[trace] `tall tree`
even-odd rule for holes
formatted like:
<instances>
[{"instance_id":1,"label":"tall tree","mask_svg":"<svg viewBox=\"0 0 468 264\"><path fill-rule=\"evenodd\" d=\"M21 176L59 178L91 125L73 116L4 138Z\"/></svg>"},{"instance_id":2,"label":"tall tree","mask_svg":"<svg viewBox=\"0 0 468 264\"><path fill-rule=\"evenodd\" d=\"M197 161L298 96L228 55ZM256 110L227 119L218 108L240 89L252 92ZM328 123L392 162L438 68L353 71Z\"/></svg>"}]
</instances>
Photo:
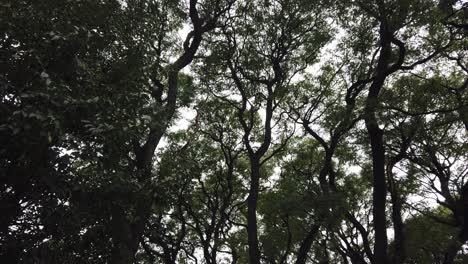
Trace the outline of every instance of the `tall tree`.
<instances>
[{"instance_id":1,"label":"tall tree","mask_svg":"<svg viewBox=\"0 0 468 264\"><path fill-rule=\"evenodd\" d=\"M262 166L283 148L288 136L275 137L274 131L282 126L288 131L288 126L282 125L284 119L280 106L287 96L293 77L298 73L304 70L308 63L314 60L320 47L327 39L321 26L324 22L317 9L319 5L315 3L306 4L299 1L272 1L265 4L256 2L242 3L236 8L235 19L222 30L223 41L213 48L222 52L218 56L224 64L220 69L219 76L226 76L225 70L230 75L223 84L227 86L214 89L215 96L226 102L237 110L238 122L242 125L243 143L246 149L250 164L249 189L247 201L247 229L249 249L249 263L260 263L261 257L258 236L257 206L260 189L260 179L270 177L262 174ZM237 90L238 99L231 95L225 96L219 93L225 88ZM303 12L305 7L309 12ZM269 151L273 144L273 149Z\"/></svg>"}]
</instances>

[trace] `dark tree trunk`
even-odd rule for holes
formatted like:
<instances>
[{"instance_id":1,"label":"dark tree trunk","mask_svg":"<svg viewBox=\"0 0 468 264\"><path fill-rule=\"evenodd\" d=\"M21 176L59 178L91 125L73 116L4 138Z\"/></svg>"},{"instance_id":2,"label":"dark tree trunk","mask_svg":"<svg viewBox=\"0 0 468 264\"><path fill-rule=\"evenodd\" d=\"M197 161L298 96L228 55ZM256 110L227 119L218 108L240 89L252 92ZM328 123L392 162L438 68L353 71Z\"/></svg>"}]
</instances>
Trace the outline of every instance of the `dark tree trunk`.
<instances>
[{"instance_id":1,"label":"dark tree trunk","mask_svg":"<svg viewBox=\"0 0 468 264\"><path fill-rule=\"evenodd\" d=\"M313 242L319 230L319 225L312 225L312 227L311 228L302 242L299 249L296 260L296 264L305 264L307 260L308 254L311 248Z\"/></svg>"},{"instance_id":2,"label":"dark tree trunk","mask_svg":"<svg viewBox=\"0 0 468 264\"><path fill-rule=\"evenodd\" d=\"M259 191L260 169L260 164L258 160L254 158L251 158L251 180L248 199L247 200L248 209L247 220L248 243L249 249L249 264L260 264L260 259L261 259L258 240L258 232L256 212L257 210L257 203Z\"/></svg>"},{"instance_id":3,"label":"dark tree trunk","mask_svg":"<svg viewBox=\"0 0 468 264\"><path fill-rule=\"evenodd\" d=\"M135 221L131 221L127 219L127 215L123 207L114 205L112 209L112 218L111 222L113 246L111 259L113 263L123 264L134 263L134 258L139 246L139 242L142 236L149 216L151 203L143 196L137 203L136 208Z\"/></svg>"},{"instance_id":4,"label":"dark tree trunk","mask_svg":"<svg viewBox=\"0 0 468 264\"><path fill-rule=\"evenodd\" d=\"M371 147L373 174L373 217L375 237L374 252L374 259L373 263L380 263L384 264L388 263L387 252L388 243L386 231L386 201L387 191L385 167L385 152L383 136L383 130L379 128L378 120L376 115L379 103L379 94L387 77L390 73L388 67L392 50L391 45L392 34L386 21L381 21L380 30L381 51L379 57L374 80L370 86L365 108L365 123L370 141Z\"/></svg>"},{"instance_id":5,"label":"dark tree trunk","mask_svg":"<svg viewBox=\"0 0 468 264\"><path fill-rule=\"evenodd\" d=\"M373 172L373 218L375 234L374 257L374 263L387 263L387 250L386 217L386 202L387 190L385 172L385 153L383 141L383 131L379 128L376 120L374 111L371 111L366 118L366 125L371 143L372 156Z\"/></svg>"},{"instance_id":6,"label":"dark tree trunk","mask_svg":"<svg viewBox=\"0 0 468 264\"><path fill-rule=\"evenodd\" d=\"M460 249L462 244L461 244L457 241L455 241L449 248L446 253L444 257L443 264L454 264L456 255Z\"/></svg>"},{"instance_id":7,"label":"dark tree trunk","mask_svg":"<svg viewBox=\"0 0 468 264\"><path fill-rule=\"evenodd\" d=\"M150 129L150 132L143 147L136 143L135 149L135 153L137 157L137 174L143 186L152 177L152 164L154 153L160 140L166 131L175 113L177 100L178 88L178 73L186 66L191 63L201 43L203 33L211 30L215 27L217 18L216 14L210 21L203 21L199 16L197 8L197 0L189 0L189 16L193 26L193 31L188 34L184 43L184 51L168 68L167 77L168 79L166 103L161 114L157 117L160 123L158 127ZM134 202L137 212L136 221L130 222L126 218L124 212L118 212L113 209L112 221L113 229L113 235L112 263L132 263L138 247L145 226L150 214L151 202L147 201L144 193L144 199ZM161 100L162 93L156 93L156 100ZM139 190L143 193L147 190Z\"/></svg>"},{"instance_id":8,"label":"dark tree trunk","mask_svg":"<svg viewBox=\"0 0 468 264\"><path fill-rule=\"evenodd\" d=\"M374 256L374 263L381 263L383 264L387 262L387 246L386 221L386 201L387 191L385 171L385 152L383 138L383 130L379 128L376 116L377 98L378 92L383 84L385 77L383 77L380 85L375 82L371 86L367 100L365 122L371 144L373 184L373 218L375 235Z\"/></svg>"},{"instance_id":9,"label":"dark tree trunk","mask_svg":"<svg viewBox=\"0 0 468 264\"><path fill-rule=\"evenodd\" d=\"M387 177L392 207L392 218L394 233L394 244L392 264L403 264L406 258L405 238L404 225L402 217L402 213L403 199L399 191L399 187L397 183L394 178L393 171L394 166L400 161L402 160L405 155L406 151L409 147L411 140L411 136L403 141L400 151L397 155L390 159L387 165ZM416 131L415 129L413 135Z\"/></svg>"},{"instance_id":10,"label":"dark tree trunk","mask_svg":"<svg viewBox=\"0 0 468 264\"><path fill-rule=\"evenodd\" d=\"M466 243L468 240L468 182L466 182L462 188L460 198L461 207L462 223L462 227L460 235L460 239L462 243Z\"/></svg>"},{"instance_id":11,"label":"dark tree trunk","mask_svg":"<svg viewBox=\"0 0 468 264\"><path fill-rule=\"evenodd\" d=\"M468 183L465 183L460 192L460 197L457 201L457 211L455 214L457 219L458 218L460 229L458 236L454 240L445 255L443 264L453 264L457 255L458 251L462 250L462 246L468 241Z\"/></svg>"},{"instance_id":12,"label":"dark tree trunk","mask_svg":"<svg viewBox=\"0 0 468 264\"><path fill-rule=\"evenodd\" d=\"M401 214L402 208L402 201L398 194L395 190L390 191L392 203L392 218L394 229L394 249L393 264L402 264L406 258L405 241L404 230L404 226Z\"/></svg>"},{"instance_id":13,"label":"dark tree trunk","mask_svg":"<svg viewBox=\"0 0 468 264\"><path fill-rule=\"evenodd\" d=\"M130 223L128 221L125 217L125 213L122 208L118 207L114 207L112 216L113 216L111 224L112 228L112 238L113 242L112 255L112 263L121 264L128 264L134 262L134 257L138 244L135 240Z\"/></svg>"}]
</instances>

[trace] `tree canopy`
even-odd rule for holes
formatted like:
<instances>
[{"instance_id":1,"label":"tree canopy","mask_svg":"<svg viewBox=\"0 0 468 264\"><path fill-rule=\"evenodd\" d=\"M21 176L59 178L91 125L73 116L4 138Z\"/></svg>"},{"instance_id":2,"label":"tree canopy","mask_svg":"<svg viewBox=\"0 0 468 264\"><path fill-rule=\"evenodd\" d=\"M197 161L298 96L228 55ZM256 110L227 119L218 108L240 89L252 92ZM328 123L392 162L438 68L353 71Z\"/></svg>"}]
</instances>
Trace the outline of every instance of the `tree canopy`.
<instances>
[{"instance_id":1,"label":"tree canopy","mask_svg":"<svg viewBox=\"0 0 468 264\"><path fill-rule=\"evenodd\" d=\"M138 263L325 264L459 264L468 262L468 3L463 0L184 0L3 0L0 7L0 263Z\"/></svg>"}]
</instances>

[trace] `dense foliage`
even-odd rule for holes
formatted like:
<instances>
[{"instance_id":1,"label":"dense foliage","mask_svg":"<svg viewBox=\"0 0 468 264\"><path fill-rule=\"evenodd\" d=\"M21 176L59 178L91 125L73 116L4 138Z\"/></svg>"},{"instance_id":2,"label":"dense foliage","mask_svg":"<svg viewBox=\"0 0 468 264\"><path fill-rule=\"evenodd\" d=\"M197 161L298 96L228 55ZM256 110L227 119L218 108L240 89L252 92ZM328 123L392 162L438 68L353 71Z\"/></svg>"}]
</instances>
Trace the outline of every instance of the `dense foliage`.
<instances>
[{"instance_id":1,"label":"dense foliage","mask_svg":"<svg viewBox=\"0 0 468 264\"><path fill-rule=\"evenodd\" d=\"M247 263L394 264L468 263L468 2L461 0L249 0L184 0L3 0L0 5L0 263Z\"/></svg>"}]
</instances>

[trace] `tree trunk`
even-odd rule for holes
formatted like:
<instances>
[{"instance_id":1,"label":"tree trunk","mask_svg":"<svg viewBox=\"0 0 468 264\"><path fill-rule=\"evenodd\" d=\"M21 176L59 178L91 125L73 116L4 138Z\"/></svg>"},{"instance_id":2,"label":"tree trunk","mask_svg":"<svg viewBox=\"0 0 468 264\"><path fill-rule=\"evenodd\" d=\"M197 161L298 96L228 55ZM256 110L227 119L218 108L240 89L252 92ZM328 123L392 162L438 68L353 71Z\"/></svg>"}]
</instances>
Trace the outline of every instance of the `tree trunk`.
<instances>
[{"instance_id":1,"label":"tree trunk","mask_svg":"<svg viewBox=\"0 0 468 264\"><path fill-rule=\"evenodd\" d=\"M392 218L394 229L394 251L393 264L402 264L406 258L404 230L403 231L404 226L401 214L402 207L402 203L401 199L398 194L394 189L391 193L392 207Z\"/></svg>"},{"instance_id":2,"label":"tree trunk","mask_svg":"<svg viewBox=\"0 0 468 264\"><path fill-rule=\"evenodd\" d=\"M374 253L374 259L373 263L387 263L387 248L386 219L386 200L387 192L385 168L385 153L383 137L383 130L379 128L376 116L376 110L378 102L378 94L385 80L385 76L382 76L374 81L370 87L365 110L365 123L370 141L371 147L373 175L373 219L375 236ZM385 55L382 53L381 58Z\"/></svg>"},{"instance_id":3,"label":"tree trunk","mask_svg":"<svg viewBox=\"0 0 468 264\"><path fill-rule=\"evenodd\" d=\"M125 209L120 206L114 205L112 208L112 213L111 226L113 246L111 254L112 263L123 264L127 264L134 263L134 257L139 247L139 243L144 231L148 219L150 214L150 207L151 203L144 196L137 202L136 209L135 220L131 221L127 219Z\"/></svg>"},{"instance_id":4,"label":"tree trunk","mask_svg":"<svg viewBox=\"0 0 468 264\"><path fill-rule=\"evenodd\" d=\"M257 203L259 191L260 169L260 165L258 160L254 158L251 158L251 179L248 199L247 200L248 205L247 224L248 239L249 253L249 264L260 264L260 259L261 259L259 247L258 236L257 218L256 217Z\"/></svg>"},{"instance_id":5,"label":"tree trunk","mask_svg":"<svg viewBox=\"0 0 468 264\"><path fill-rule=\"evenodd\" d=\"M365 108L365 123L370 141L372 158L373 172L373 218L375 235L374 254L374 263L384 264L388 263L387 252L387 248L388 244L386 230L386 200L387 192L385 166L385 153L383 137L383 130L379 128L376 114L379 102L379 94L389 73L388 65L390 60L392 50L391 45L392 34L389 29L386 21L382 21L379 32L381 44L381 49L376 70L375 78L370 87Z\"/></svg>"},{"instance_id":6,"label":"tree trunk","mask_svg":"<svg viewBox=\"0 0 468 264\"><path fill-rule=\"evenodd\" d=\"M460 249L462 244L461 245L458 241L454 241L454 243L452 243L444 257L443 264L454 264L455 258L457 254Z\"/></svg>"},{"instance_id":7,"label":"tree trunk","mask_svg":"<svg viewBox=\"0 0 468 264\"><path fill-rule=\"evenodd\" d=\"M383 140L383 131L378 127L375 116L375 113L371 112L369 117L366 117L366 125L371 143L372 154L373 174L373 217L375 234L374 257L374 263L387 263L387 245L386 222L386 202L387 190L385 172L385 154Z\"/></svg>"},{"instance_id":8,"label":"tree trunk","mask_svg":"<svg viewBox=\"0 0 468 264\"><path fill-rule=\"evenodd\" d=\"M387 174L389 190L391 198L392 210L392 218L394 233L394 246L392 264L401 264L405 262L406 256L405 240L404 225L402 217L402 212L403 198L399 192L399 188L394 178L393 169L397 162L402 161L404 154L409 146L409 139L402 147L399 154L389 160L387 167Z\"/></svg>"},{"instance_id":9,"label":"tree trunk","mask_svg":"<svg viewBox=\"0 0 468 264\"><path fill-rule=\"evenodd\" d=\"M134 257L138 243L135 243L134 235L130 224L125 216L125 211L121 208L116 206L111 210L113 210L112 219L111 221L113 246L112 251L111 262L117 264L130 264L134 262Z\"/></svg>"},{"instance_id":10,"label":"tree trunk","mask_svg":"<svg viewBox=\"0 0 468 264\"><path fill-rule=\"evenodd\" d=\"M465 183L460 192L460 197L457 202L458 204L457 208L459 208L457 213L460 224L460 230L458 236L454 240L449 248L447 254L446 252L443 264L450 264L454 263L457 254L461 249L464 244L468 241L468 183Z\"/></svg>"},{"instance_id":11,"label":"tree trunk","mask_svg":"<svg viewBox=\"0 0 468 264\"><path fill-rule=\"evenodd\" d=\"M296 260L296 264L305 264L307 260L308 253L310 250L313 242L319 230L319 225L312 225L311 229L310 229L305 238L302 242L298 252Z\"/></svg>"}]
</instances>

